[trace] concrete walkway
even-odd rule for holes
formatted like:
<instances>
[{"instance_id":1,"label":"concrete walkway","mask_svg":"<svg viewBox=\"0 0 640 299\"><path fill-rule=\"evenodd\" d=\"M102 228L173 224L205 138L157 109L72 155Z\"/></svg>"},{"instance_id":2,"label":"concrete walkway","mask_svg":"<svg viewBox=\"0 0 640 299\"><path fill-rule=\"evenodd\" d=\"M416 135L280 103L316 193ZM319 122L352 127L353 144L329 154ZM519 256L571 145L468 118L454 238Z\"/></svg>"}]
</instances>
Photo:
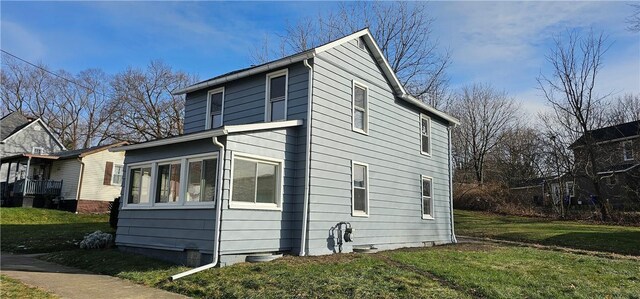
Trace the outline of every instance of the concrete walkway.
<instances>
[{"instance_id":1,"label":"concrete walkway","mask_svg":"<svg viewBox=\"0 0 640 299\"><path fill-rule=\"evenodd\" d=\"M164 298L188 298L188 297L165 291L140 285L121 279L105 275L100 275L36 259L34 255L15 255L1 252L0 261L0 273L21 281L26 284L40 288L64 298L89 298L93 299L130 298L144 299L149 298L157 299Z\"/></svg>"}]
</instances>

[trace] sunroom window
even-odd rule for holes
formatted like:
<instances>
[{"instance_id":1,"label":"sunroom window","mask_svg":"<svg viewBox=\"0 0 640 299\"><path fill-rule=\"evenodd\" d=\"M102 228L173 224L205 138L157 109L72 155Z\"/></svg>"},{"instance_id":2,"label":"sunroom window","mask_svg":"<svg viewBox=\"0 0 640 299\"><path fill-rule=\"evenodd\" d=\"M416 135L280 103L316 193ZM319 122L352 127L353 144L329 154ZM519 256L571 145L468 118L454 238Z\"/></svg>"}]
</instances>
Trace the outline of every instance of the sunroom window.
<instances>
[{"instance_id":1,"label":"sunroom window","mask_svg":"<svg viewBox=\"0 0 640 299\"><path fill-rule=\"evenodd\" d=\"M151 182L151 166L143 166L142 167L130 168L129 177L129 186L127 204L144 204L149 203Z\"/></svg>"},{"instance_id":2,"label":"sunroom window","mask_svg":"<svg viewBox=\"0 0 640 299\"><path fill-rule=\"evenodd\" d=\"M156 203L176 203L179 199L181 163L177 161L167 164L158 165L157 172L156 199Z\"/></svg>"},{"instance_id":3,"label":"sunroom window","mask_svg":"<svg viewBox=\"0 0 640 299\"><path fill-rule=\"evenodd\" d=\"M217 159L202 159L198 160L189 160L188 163L187 184L185 198L186 202L209 202L214 201L216 186Z\"/></svg>"}]
</instances>

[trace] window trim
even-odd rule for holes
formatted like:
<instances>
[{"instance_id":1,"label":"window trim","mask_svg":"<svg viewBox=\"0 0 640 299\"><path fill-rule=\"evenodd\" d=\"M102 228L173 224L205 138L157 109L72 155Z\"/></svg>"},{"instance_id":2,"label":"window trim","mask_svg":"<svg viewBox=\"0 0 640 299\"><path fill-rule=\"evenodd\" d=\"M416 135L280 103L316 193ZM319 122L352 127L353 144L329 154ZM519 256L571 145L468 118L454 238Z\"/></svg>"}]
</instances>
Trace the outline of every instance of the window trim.
<instances>
[{"instance_id":1,"label":"window trim","mask_svg":"<svg viewBox=\"0 0 640 299\"><path fill-rule=\"evenodd\" d=\"M42 147L32 147L32 149L31 153L35 155L42 155L46 154L44 152L44 148ZM36 154L35 151L36 149L40 150L40 153Z\"/></svg>"},{"instance_id":2,"label":"window trim","mask_svg":"<svg viewBox=\"0 0 640 299\"><path fill-rule=\"evenodd\" d=\"M370 198L369 191L370 187L369 180L369 166L368 164L351 160L351 217L359 217L368 218L370 215ZM365 211L355 211L355 192L354 177L354 173L355 165L364 166L365 168Z\"/></svg>"},{"instance_id":3,"label":"window trim","mask_svg":"<svg viewBox=\"0 0 640 299\"><path fill-rule=\"evenodd\" d=\"M421 154L430 157L432 152L432 127L431 122L432 124L431 118L425 114L420 113L419 123L419 127L420 141L419 145ZM423 119L429 120L428 121L428 129L429 147L429 152L424 152L422 146L422 140L425 135L422 134L422 123Z\"/></svg>"},{"instance_id":4,"label":"window trim","mask_svg":"<svg viewBox=\"0 0 640 299\"><path fill-rule=\"evenodd\" d=\"M215 94L222 93L222 97L221 110L220 114L221 116L221 123L219 127L214 127L217 128L222 127L224 124L224 116L225 90L225 86L218 88L211 90L210 89L207 93L207 100L205 124L205 130L212 129L213 127L210 109L211 107L211 96Z\"/></svg>"},{"instance_id":5,"label":"window trim","mask_svg":"<svg viewBox=\"0 0 640 299\"><path fill-rule=\"evenodd\" d=\"M284 100L285 104L284 115L284 119L279 121L287 121L288 105L288 78L289 80L288 72L288 68L276 71L266 74L265 87L265 113L264 122L271 122L271 116L272 112L271 109L270 88L271 90L270 80L275 77L278 77L284 75L285 77L285 93Z\"/></svg>"},{"instance_id":6,"label":"window trim","mask_svg":"<svg viewBox=\"0 0 640 299\"><path fill-rule=\"evenodd\" d=\"M208 153L191 155L132 163L126 165L126 177L124 177L125 188L122 193L123 197L123 209L190 209L215 208L215 200L208 202L198 202L186 203L185 198L185 194L181 191L186 189L182 186L186 184L186 163L191 160L202 158L203 160L210 159L217 159L216 170L217 168L216 181L220 175L219 162L219 152L210 152ZM169 163L173 161L180 161L181 165L181 179L180 186L181 190L178 202L174 203L156 203L155 199L157 184L157 169L158 165ZM149 195L150 193L149 203L135 204L128 203L130 181L129 174L131 168L141 168L146 166L151 168L151 184L149 188ZM215 198L218 198L217 194L214 194Z\"/></svg>"},{"instance_id":7,"label":"window trim","mask_svg":"<svg viewBox=\"0 0 640 299\"><path fill-rule=\"evenodd\" d=\"M623 161L630 161L634 160L633 145L633 140L623 141L623 146L622 150L623 154ZM631 155L630 157L627 156L626 149L627 144L629 144L629 148Z\"/></svg>"},{"instance_id":8,"label":"window trim","mask_svg":"<svg viewBox=\"0 0 640 299\"><path fill-rule=\"evenodd\" d=\"M231 162L228 207L230 209L266 210L282 211L284 192L284 175L285 163L283 159L280 159L262 156L239 152L231 152ZM277 196L275 204L269 203L252 203L233 201L234 173L235 162L238 158L242 160L251 161L259 163L261 162L267 164L278 165L276 177L278 181L276 183L276 194Z\"/></svg>"},{"instance_id":9,"label":"window trim","mask_svg":"<svg viewBox=\"0 0 640 299\"><path fill-rule=\"evenodd\" d=\"M435 220L434 213L434 194L433 177L428 176L424 175L421 175L420 186L421 194L420 198L421 202L421 218L424 220ZM425 211L424 206L424 180L429 180L430 182L430 208L431 214L424 214Z\"/></svg>"},{"instance_id":10,"label":"window trim","mask_svg":"<svg viewBox=\"0 0 640 299\"><path fill-rule=\"evenodd\" d=\"M215 157L205 156L199 156L188 158L186 158L185 167L186 168L185 173L185 180L182 196L184 196L183 205L186 206L209 206L216 202L217 195L216 195L218 188L218 171L219 163L218 157L217 153ZM214 160L215 158L216 164L216 175L215 180L214 199L211 201L186 201L186 194L188 185L189 173L188 167L190 162L195 162L207 160Z\"/></svg>"},{"instance_id":11,"label":"window trim","mask_svg":"<svg viewBox=\"0 0 640 299\"><path fill-rule=\"evenodd\" d=\"M575 185L574 181L566 181L565 184L565 191L570 198L573 197L575 197ZM571 184L572 189L569 189L569 184Z\"/></svg>"},{"instance_id":12,"label":"window trim","mask_svg":"<svg viewBox=\"0 0 640 299\"><path fill-rule=\"evenodd\" d=\"M352 131L366 135L369 135L369 90L368 86L362 83L352 79L352 89L351 93L352 101ZM356 96L355 90L356 86L365 90L365 100L364 117L364 130L355 127L355 114L356 110L355 99L355 94Z\"/></svg>"},{"instance_id":13,"label":"window trim","mask_svg":"<svg viewBox=\"0 0 640 299\"><path fill-rule=\"evenodd\" d=\"M111 179L110 184L114 186L121 186L124 178L124 174L125 168L123 164L118 164L114 163L112 164ZM115 170L116 168L116 166L121 166L122 172L121 176L121 180L120 184L114 184L114 178L116 174Z\"/></svg>"}]
</instances>

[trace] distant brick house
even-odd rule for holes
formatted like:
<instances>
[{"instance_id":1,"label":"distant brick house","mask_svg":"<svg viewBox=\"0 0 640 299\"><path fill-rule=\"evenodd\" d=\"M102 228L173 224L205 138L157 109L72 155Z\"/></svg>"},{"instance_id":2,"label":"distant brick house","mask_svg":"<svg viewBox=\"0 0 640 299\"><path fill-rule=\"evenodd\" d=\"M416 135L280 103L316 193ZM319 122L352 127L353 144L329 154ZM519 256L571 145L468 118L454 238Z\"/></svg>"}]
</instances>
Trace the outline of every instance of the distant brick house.
<instances>
[{"instance_id":1,"label":"distant brick house","mask_svg":"<svg viewBox=\"0 0 640 299\"><path fill-rule=\"evenodd\" d=\"M574 153L575 161L575 197L579 200L588 200L596 193L590 178L594 176L585 172L586 166L589 161L585 146L588 142L595 144L596 158L595 168L601 191L601 199L607 201L615 208L624 208L640 205L640 120L602 128L591 131L581 137L570 146Z\"/></svg>"}]
</instances>

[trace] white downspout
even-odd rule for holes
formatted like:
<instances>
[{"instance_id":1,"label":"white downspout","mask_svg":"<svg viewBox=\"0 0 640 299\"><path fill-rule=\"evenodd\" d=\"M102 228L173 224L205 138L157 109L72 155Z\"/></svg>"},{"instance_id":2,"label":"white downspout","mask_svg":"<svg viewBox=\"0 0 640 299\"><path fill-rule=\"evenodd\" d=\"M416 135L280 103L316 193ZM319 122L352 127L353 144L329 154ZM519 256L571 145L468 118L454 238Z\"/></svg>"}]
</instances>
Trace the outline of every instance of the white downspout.
<instances>
[{"instance_id":1,"label":"white downspout","mask_svg":"<svg viewBox=\"0 0 640 299\"><path fill-rule=\"evenodd\" d=\"M450 214L451 220L450 218L451 232L451 239L452 243L458 243L455 235L454 224L454 220L453 197L453 180L452 157L452 139L451 141L452 135L451 131L453 126L447 126L448 136L448 143L449 155L448 159L449 169L449 180L450 202Z\"/></svg>"},{"instance_id":2,"label":"white downspout","mask_svg":"<svg viewBox=\"0 0 640 299\"><path fill-rule=\"evenodd\" d=\"M303 62L305 66L309 69L308 84L308 101L306 127L307 128L306 137L305 169L303 203L303 211L302 226L300 242L300 249L299 256L306 256L306 251L307 227L308 223L309 195L310 159L311 131L313 88L313 69L309 64L307 58Z\"/></svg>"},{"instance_id":3,"label":"white downspout","mask_svg":"<svg viewBox=\"0 0 640 299\"><path fill-rule=\"evenodd\" d=\"M214 239L213 260L211 263L183 272L172 276L168 280L173 281L198 272L215 267L218 263L219 259L219 250L221 227L222 201L222 188L224 172L224 165L226 153L224 145L218 141L217 137L215 136L211 138L215 145L219 147L218 162L217 187L216 190L216 218Z\"/></svg>"}]
</instances>

